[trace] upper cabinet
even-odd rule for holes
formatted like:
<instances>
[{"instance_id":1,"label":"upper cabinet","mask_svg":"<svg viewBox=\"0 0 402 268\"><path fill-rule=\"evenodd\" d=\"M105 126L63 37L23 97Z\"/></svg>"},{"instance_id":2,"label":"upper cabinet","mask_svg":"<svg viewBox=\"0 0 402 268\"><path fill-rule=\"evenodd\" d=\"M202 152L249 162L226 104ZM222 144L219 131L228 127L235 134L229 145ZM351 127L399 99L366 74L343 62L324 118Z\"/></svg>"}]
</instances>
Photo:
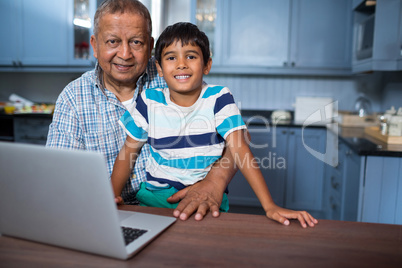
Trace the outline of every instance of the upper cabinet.
<instances>
[{"instance_id":1,"label":"upper cabinet","mask_svg":"<svg viewBox=\"0 0 402 268\"><path fill-rule=\"evenodd\" d=\"M352 31L351 27L352 21L352 15L350 11L350 2L346 0L296 0L292 2L292 21L289 59L292 66L304 68L314 68L328 70L335 73L344 71L349 72L351 67L351 43Z\"/></svg>"},{"instance_id":2,"label":"upper cabinet","mask_svg":"<svg viewBox=\"0 0 402 268\"><path fill-rule=\"evenodd\" d=\"M352 67L353 73L358 73L370 71L397 71L402 70L402 0L383 0L371 1L353 0L354 20L353 50Z\"/></svg>"},{"instance_id":3,"label":"upper cabinet","mask_svg":"<svg viewBox=\"0 0 402 268\"><path fill-rule=\"evenodd\" d=\"M220 1L206 0L196 0L194 6L194 21L209 37L213 46L213 63L212 72L219 73L272 74L331 75L350 75L351 63L352 13L350 0L251 0L247 1L239 0L224 0Z\"/></svg>"},{"instance_id":4,"label":"upper cabinet","mask_svg":"<svg viewBox=\"0 0 402 268\"><path fill-rule=\"evenodd\" d=\"M240 0L234 0L230 1L220 1L218 8L218 15L221 15L221 35L216 52L220 59L218 65L229 67L235 66L240 67L254 66L269 67L281 67L288 62L288 52L290 20L289 21L290 4L290 0L273 0L269 1L261 0L244 1Z\"/></svg>"},{"instance_id":5,"label":"upper cabinet","mask_svg":"<svg viewBox=\"0 0 402 268\"><path fill-rule=\"evenodd\" d=\"M0 44L0 66L14 70L39 67L61 67L84 66L90 66L94 63L91 59L92 54L89 43L90 34L92 33L92 22L96 3L92 0L42 0L38 1L24 0L16 0L12 1L2 0L0 3L0 33L4 40ZM87 14L85 19L85 11Z\"/></svg>"}]
</instances>

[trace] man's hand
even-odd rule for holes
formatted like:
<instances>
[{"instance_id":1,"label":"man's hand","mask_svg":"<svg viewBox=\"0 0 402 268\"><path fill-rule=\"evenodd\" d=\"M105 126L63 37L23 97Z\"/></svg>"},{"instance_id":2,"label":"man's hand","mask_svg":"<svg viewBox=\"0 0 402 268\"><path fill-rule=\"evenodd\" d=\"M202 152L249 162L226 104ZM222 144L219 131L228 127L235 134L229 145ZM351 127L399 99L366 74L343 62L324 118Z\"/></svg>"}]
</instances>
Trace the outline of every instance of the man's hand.
<instances>
[{"instance_id":1,"label":"man's hand","mask_svg":"<svg viewBox=\"0 0 402 268\"><path fill-rule=\"evenodd\" d=\"M211 180L205 179L201 181L178 192L167 199L167 201L171 203L175 203L180 202L175 210L174 209L173 215L178 218L182 220L187 220L192 214L196 212L195 217L196 220L202 220L205 215L210 211L213 217L219 217L219 208L222 201L223 194L223 190L215 183Z\"/></svg>"},{"instance_id":2,"label":"man's hand","mask_svg":"<svg viewBox=\"0 0 402 268\"><path fill-rule=\"evenodd\" d=\"M201 220L210 210L213 217L218 217L220 213L219 210L225 189L235 174L237 170L234 160L229 150L225 148L222 156L219 160L215 162L213 166L204 179L178 192L167 199L168 203L175 203L180 202L173 213L174 216L182 220L186 220L195 212L195 220ZM246 130L245 135L250 139L249 133Z\"/></svg>"}]
</instances>

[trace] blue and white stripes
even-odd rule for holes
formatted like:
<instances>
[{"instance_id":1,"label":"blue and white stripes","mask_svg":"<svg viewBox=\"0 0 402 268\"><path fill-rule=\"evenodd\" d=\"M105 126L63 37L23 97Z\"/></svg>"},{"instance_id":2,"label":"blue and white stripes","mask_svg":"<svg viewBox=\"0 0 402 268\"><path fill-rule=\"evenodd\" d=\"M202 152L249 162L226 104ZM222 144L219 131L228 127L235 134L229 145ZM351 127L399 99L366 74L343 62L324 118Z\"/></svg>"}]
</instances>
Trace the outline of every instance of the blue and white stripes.
<instances>
[{"instance_id":1,"label":"blue and white stripes","mask_svg":"<svg viewBox=\"0 0 402 268\"><path fill-rule=\"evenodd\" d=\"M137 100L137 104L133 110L124 114L120 120L120 124L132 138L141 141L147 141L151 148L151 155L147 164L147 177L148 183L156 187L166 187L166 183L179 189L203 179L215 161L221 157L224 146L224 139L235 130L246 128L239 111L229 90L225 87L204 85L199 98L191 107L181 107L170 101L169 89L149 89L142 93Z\"/></svg>"}]
</instances>

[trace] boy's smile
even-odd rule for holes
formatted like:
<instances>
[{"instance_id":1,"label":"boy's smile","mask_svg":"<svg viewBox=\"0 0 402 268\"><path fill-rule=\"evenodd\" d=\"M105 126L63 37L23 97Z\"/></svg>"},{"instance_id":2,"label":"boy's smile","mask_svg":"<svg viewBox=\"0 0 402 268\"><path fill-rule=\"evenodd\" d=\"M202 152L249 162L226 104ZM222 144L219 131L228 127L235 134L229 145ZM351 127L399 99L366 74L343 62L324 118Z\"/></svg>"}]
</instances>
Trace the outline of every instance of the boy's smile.
<instances>
[{"instance_id":1,"label":"boy's smile","mask_svg":"<svg viewBox=\"0 0 402 268\"><path fill-rule=\"evenodd\" d=\"M160 76L164 78L169 88L171 100L178 105L187 107L193 105L197 100L202 89L203 79L203 75L207 75L211 68L212 61L211 59L204 65L202 50L196 45L189 44L182 46L182 41L176 41L162 50L161 63L157 63L158 72Z\"/></svg>"}]
</instances>

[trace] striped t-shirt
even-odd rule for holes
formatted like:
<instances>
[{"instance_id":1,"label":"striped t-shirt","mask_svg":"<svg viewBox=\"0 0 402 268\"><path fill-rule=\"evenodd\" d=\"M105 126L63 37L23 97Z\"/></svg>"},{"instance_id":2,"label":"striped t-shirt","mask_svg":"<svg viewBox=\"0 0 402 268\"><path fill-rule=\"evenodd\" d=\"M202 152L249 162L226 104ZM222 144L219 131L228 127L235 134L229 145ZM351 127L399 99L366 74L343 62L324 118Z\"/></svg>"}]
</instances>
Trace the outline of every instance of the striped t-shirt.
<instances>
[{"instance_id":1,"label":"striped t-shirt","mask_svg":"<svg viewBox=\"0 0 402 268\"><path fill-rule=\"evenodd\" d=\"M137 99L135 107L124 113L119 122L128 135L137 141L149 142L151 155L146 165L147 179L147 186L153 188L166 188L172 186L179 190L204 178L210 169L213 163L221 157L224 146L224 140L233 131L246 128L229 88L204 84L203 88L197 101L191 107L181 107L171 101L168 88L147 89Z\"/></svg>"}]
</instances>

